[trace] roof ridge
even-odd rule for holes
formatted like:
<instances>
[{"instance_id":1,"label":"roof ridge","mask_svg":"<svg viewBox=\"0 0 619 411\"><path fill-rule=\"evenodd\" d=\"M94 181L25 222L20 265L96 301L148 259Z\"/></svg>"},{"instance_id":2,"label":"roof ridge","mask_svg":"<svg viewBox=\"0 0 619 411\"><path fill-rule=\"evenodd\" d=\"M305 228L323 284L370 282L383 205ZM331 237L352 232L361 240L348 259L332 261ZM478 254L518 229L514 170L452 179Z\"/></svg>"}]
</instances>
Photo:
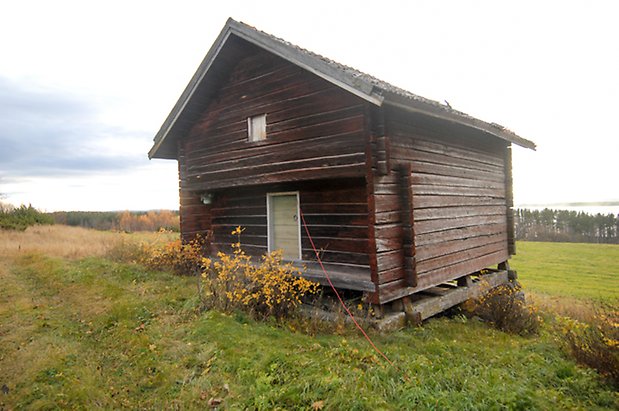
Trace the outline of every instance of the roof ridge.
<instances>
[{"instance_id":1,"label":"roof ridge","mask_svg":"<svg viewBox=\"0 0 619 411\"><path fill-rule=\"evenodd\" d=\"M296 50L313 57L317 58L339 70L344 70L356 78L361 78L383 92L387 92L437 107L447 112L471 119L480 120L468 114L456 109L447 104L443 104L435 100L424 97L414 93L348 65L339 62L330 58L317 53L257 28L247 23L230 18L229 20L235 23L257 32ZM494 122L486 123L500 131L511 133L515 135L513 131L502 125Z\"/></svg>"}]
</instances>

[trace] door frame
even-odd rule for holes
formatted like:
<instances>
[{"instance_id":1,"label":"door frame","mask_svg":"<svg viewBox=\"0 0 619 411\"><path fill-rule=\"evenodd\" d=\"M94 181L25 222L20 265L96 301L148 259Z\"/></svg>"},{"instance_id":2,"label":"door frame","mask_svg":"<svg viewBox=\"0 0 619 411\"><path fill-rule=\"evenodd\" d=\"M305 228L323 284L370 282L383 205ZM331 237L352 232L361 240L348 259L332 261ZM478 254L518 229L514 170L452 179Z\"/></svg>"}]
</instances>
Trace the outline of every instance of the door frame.
<instances>
[{"instance_id":1,"label":"door frame","mask_svg":"<svg viewBox=\"0 0 619 411\"><path fill-rule=\"evenodd\" d=\"M272 207L271 202L273 197L282 196L296 196L296 213L297 219L298 241L298 258L294 260L302 260L302 252L301 229L300 204L300 198L299 191L289 191L287 192L277 192L267 193L266 197L267 215L267 237L268 251L269 253L273 251L272 230L273 232L271 213L271 209Z\"/></svg>"}]
</instances>

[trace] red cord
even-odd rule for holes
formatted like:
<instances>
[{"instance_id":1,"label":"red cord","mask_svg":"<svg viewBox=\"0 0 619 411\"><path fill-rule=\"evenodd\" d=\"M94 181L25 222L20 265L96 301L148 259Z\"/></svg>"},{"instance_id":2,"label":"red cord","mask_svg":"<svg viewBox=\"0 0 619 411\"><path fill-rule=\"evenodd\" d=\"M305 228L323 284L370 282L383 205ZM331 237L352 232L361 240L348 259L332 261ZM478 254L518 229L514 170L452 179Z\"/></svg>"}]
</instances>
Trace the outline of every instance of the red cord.
<instances>
[{"instance_id":1,"label":"red cord","mask_svg":"<svg viewBox=\"0 0 619 411\"><path fill-rule=\"evenodd\" d=\"M302 222L306 232L311 245L313 249L320 266L329 284L336 295L339 301L355 325L361 332L366 339L376 352L380 354L390 365L395 367L394 363L379 349L377 347L370 338L362 327L361 327L345 304L340 295L334 286L324 266L310 234L306 223L302 211L299 209Z\"/></svg>"}]
</instances>

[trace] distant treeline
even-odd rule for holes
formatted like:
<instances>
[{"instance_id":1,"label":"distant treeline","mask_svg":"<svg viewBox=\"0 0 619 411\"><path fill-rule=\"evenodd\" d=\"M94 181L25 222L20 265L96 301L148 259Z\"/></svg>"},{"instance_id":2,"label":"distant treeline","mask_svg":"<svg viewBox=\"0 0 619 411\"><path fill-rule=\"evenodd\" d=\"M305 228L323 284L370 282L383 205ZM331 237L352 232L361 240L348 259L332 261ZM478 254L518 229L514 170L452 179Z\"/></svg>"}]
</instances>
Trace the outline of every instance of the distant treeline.
<instances>
[{"instance_id":1,"label":"distant treeline","mask_svg":"<svg viewBox=\"0 0 619 411\"><path fill-rule=\"evenodd\" d=\"M156 231L163 229L179 232L179 217L177 211L163 210L153 211L96 212L74 211L66 211L50 213L56 223L73 226L78 226L102 230L117 230L130 232L141 231Z\"/></svg>"},{"instance_id":2,"label":"distant treeline","mask_svg":"<svg viewBox=\"0 0 619 411\"><path fill-rule=\"evenodd\" d=\"M594 215L583 212L549 209L539 210L519 209L515 210L515 235L518 240L569 242L585 242L619 244L619 216L610 213L605 215L599 213Z\"/></svg>"}]
</instances>

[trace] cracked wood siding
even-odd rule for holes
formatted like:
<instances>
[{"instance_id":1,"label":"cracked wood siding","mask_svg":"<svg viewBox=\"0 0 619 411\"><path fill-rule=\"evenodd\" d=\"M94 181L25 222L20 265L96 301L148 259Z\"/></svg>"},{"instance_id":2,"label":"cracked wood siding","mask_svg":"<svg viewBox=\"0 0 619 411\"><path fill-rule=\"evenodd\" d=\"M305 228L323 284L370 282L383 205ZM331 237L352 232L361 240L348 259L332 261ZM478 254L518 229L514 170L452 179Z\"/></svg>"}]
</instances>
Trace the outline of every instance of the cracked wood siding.
<instances>
[{"instance_id":1,"label":"cracked wood siding","mask_svg":"<svg viewBox=\"0 0 619 411\"><path fill-rule=\"evenodd\" d=\"M210 206L205 205L201 202L200 197L197 193L186 190L186 173L185 150L181 141L178 146L178 162L179 184L179 195L180 203L179 211L182 240L186 242L192 240L197 235L206 236L211 228L211 211Z\"/></svg>"},{"instance_id":2,"label":"cracked wood siding","mask_svg":"<svg viewBox=\"0 0 619 411\"><path fill-rule=\"evenodd\" d=\"M412 121L391 113L387 121L392 169L390 176L382 177L376 191L385 197L382 219L394 233L400 230L405 245L407 230L404 211L411 203L401 204L402 212L389 214L396 206L397 176L405 166L410 166L410 175L406 176L411 185L413 222L412 239L414 255L411 261L415 269L416 286L411 287L406 275L406 261L401 255L390 270L379 271L379 296L381 303L387 302L502 262L509 258L508 245L508 189L506 171L505 143L451 132L430 131Z\"/></svg>"},{"instance_id":3,"label":"cracked wood siding","mask_svg":"<svg viewBox=\"0 0 619 411\"><path fill-rule=\"evenodd\" d=\"M362 100L316 76L270 53L259 50L252 55L242 58L218 90L218 94L191 130L185 141L186 188L195 191L302 180L363 176L365 172L364 107ZM266 114L266 140L248 142L247 117Z\"/></svg>"},{"instance_id":4,"label":"cracked wood siding","mask_svg":"<svg viewBox=\"0 0 619 411\"><path fill-rule=\"evenodd\" d=\"M370 276L368 253L368 209L366 201L365 181L361 179L347 179L345 180L323 180L250 187L244 187L215 191L211 212L211 227L213 234L211 253L215 255L218 251L231 252L231 244L238 241L238 237L230 234L235 227L240 226L245 229L241 237L242 248L249 255L257 258L267 252L267 193L298 191L300 206L315 244L318 249L334 283L344 288L367 291L374 288ZM316 262L316 258L306 233L302 227L301 233L302 260L308 269L306 277L318 281L325 280Z\"/></svg>"}]
</instances>

